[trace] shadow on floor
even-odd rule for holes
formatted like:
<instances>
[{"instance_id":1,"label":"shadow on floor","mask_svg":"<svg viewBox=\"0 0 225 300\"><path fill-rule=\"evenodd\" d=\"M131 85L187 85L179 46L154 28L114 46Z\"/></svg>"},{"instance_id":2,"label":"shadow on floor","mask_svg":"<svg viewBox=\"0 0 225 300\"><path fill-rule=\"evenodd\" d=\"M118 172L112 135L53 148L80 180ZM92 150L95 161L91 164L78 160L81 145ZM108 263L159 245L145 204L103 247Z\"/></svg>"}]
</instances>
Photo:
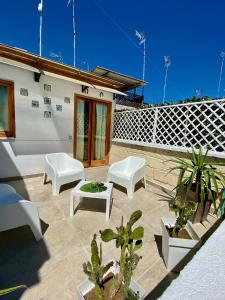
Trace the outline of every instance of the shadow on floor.
<instances>
[{"instance_id":1,"label":"shadow on floor","mask_svg":"<svg viewBox=\"0 0 225 300\"><path fill-rule=\"evenodd\" d=\"M159 255L160 255L161 258L162 256L162 236L160 235L156 235L155 233L154 237L157 247Z\"/></svg>"},{"instance_id":2,"label":"shadow on floor","mask_svg":"<svg viewBox=\"0 0 225 300\"><path fill-rule=\"evenodd\" d=\"M28 287L36 284L41 281L38 274L41 267L50 257L46 246L44 240L36 241L32 232L28 226L21 227L0 232L0 289L4 289L24 284L28 286ZM1 179L0 182L6 182L3 178L7 178L11 176L21 177L20 172L4 146L4 142L0 142L0 159L1 163L0 174ZM24 197L24 199L29 200L29 194L23 179L19 180L8 181L7 183L13 186L20 195ZM24 292L24 288L20 290L1 297L1 299L8 300L18 300ZM46 231L48 226L45 222L41 221L42 233ZM28 214L26 217L26 212L24 209L24 217L29 219ZM31 224L34 221L30 220ZM21 205L20 209L23 209Z\"/></svg>"},{"instance_id":3,"label":"shadow on floor","mask_svg":"<svg viewBox=\"0 0 225 300\"><path fill-rule=\"evenodd\" d=\"M43 240L37 242L28 226L22 227L6 231L0 233L0 279L0 289L2 289L19 285L24 284L29 287L36 284L40 281L39 277L38 272L40 268L50 257L45 244ZM25 290L20 290L5 296L1 299L13 300L16 299L20 299L20 297ZM43 233L48 227L46 223L42 222Z\"/></svg>"}]
</instances>

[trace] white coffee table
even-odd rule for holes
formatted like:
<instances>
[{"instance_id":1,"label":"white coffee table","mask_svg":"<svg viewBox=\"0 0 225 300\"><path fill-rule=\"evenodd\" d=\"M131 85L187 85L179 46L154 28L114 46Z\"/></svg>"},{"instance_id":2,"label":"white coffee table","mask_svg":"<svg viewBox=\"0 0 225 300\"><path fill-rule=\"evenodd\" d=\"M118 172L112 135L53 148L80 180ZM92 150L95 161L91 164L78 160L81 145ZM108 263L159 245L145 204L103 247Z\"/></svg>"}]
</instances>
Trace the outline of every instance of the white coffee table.
<instances>
[{"instance_id":1,"label":"white coffee table","mask_svg":"<svg viewBox=\"0 0 225 300\"><path fill-rule=\"evenodd\" d=\"M80 190L80 187L84 185L85 184L92 182L90 181L83 181L83 180L78 183L78 185L71 191L70 202L70 216L71 218L74 214L74 203L78 197L80 201L80 198L85 197L92 198L105 199L106 201L106 221L108 221L109 220L110 210L112 198L112 194L113 184L111 183L105 183L104 181L104 185L108 188L105 191L96 193L84 192Z\"/></svg>"}]
</instances>

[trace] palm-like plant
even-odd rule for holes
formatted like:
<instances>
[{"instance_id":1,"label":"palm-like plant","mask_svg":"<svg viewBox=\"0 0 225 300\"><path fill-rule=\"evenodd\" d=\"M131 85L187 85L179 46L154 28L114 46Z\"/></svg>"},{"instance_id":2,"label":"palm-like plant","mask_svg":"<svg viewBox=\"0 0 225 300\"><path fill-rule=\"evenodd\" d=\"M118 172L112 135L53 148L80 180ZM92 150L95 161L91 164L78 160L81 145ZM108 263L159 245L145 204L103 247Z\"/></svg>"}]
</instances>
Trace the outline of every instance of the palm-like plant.
<instances>
[{"instance_id":1,"label":"palm-like plant","mask_svg":"<svg viewBox=\"0 0 225 300\"><path fill-rule=\"evenodd\" d=\"M200 148L198 153L196 153L192 147L192 152L188 156L189 161L178 158L170 161L175 163L177 165L170 170L180 170L180 182L178 183L177 190L178 194L182 196L186 199L189 191L191 190L195 193L196 201L201 203L203 205L205 201L209 200L213 201L212 202L216 211L216 200L220 195L221 186L223 186L223 181L225 180L225 176L222 171L218 170L217 166L223 164L217 164L208 161L208 156L207 158L208 149L205 154L202 153L202 149Z\"/></svg>"}]
</instances>

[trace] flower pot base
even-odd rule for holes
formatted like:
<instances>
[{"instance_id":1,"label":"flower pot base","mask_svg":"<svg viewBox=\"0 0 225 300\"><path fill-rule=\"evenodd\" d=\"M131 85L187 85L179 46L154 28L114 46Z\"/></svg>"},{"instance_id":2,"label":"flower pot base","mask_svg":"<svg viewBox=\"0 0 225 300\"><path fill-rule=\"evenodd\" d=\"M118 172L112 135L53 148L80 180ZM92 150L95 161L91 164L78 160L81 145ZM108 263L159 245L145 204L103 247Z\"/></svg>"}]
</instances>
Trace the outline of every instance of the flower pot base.
<instances>
[{"instance_id":1,"label":"flower pot base","mask_svg":"<svg viewBox=\"0 0 225 300\"><path fill-rule=\"evenodd\" d=\"M188 232L192 239L176 238L170 237L166 228L167 227L172 227L175 225L176 219L174 218L161 218L162 236L162 252L165 264L168 271L169 271L175 268L185 257L192 249L194 249L199 242L200 239L189 222L187 223L186 228Z\"/></svg>"}]
</instances>

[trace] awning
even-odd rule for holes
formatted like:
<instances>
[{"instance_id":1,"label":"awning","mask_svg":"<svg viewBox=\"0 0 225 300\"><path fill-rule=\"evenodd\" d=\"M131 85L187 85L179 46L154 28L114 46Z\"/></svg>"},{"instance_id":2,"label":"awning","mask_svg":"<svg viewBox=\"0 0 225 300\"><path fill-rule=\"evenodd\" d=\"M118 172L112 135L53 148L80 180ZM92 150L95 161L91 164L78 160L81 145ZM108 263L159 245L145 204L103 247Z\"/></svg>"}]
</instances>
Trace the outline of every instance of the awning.
<instances>
[{"instance_id":1,"label":"awning","mask_svg":"<svg viewBox=\"0 0 225 300\"><path fill-rule=\"evenodd\" d=\"M72 82L78 84L87 86L92 88L109 92L122 95L126 95L126 94L122 92L115 89L104 87L97 85L92 85L86 82L82 81L67 77L53 73L45 71L43 71L43 74L48 76L64 80Z\"/></svg>"}]
</instances>

